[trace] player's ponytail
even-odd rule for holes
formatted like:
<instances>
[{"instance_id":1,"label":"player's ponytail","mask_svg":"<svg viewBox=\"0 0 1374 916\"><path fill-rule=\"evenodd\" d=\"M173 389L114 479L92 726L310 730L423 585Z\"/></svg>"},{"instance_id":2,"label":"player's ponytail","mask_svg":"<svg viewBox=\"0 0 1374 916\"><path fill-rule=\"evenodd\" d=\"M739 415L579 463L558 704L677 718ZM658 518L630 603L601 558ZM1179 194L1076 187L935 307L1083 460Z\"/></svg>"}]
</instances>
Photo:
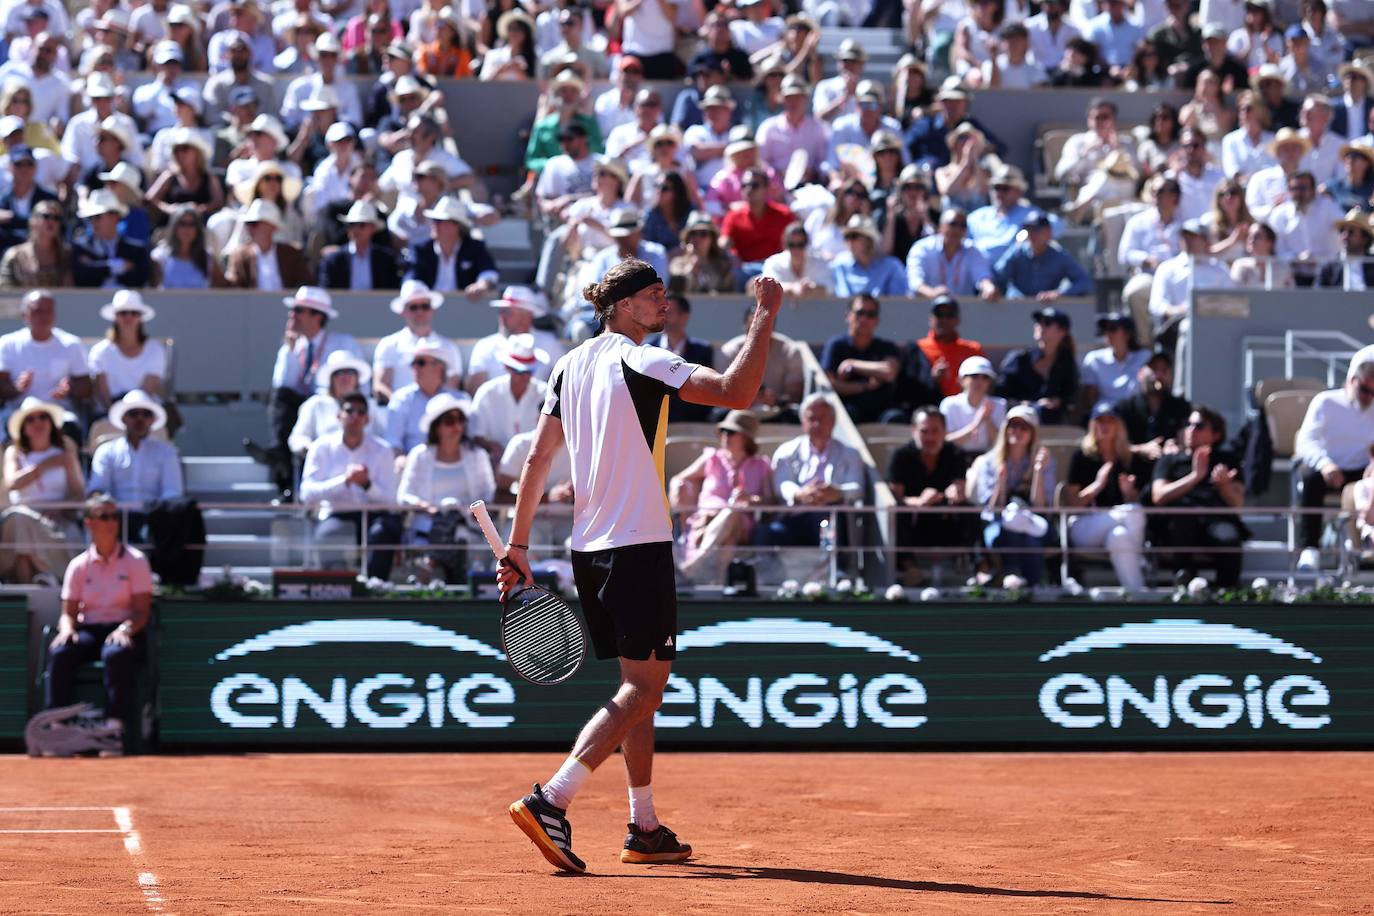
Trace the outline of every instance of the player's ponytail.
<instances>
[{"instance_id":1,"label":"player's ponytail","mask_svg":"<svg viewBox=\"0 0 1374 916\"><path fill-rule=\"evenodd\" d=\"M633 295L654 284L663 282L651 265L637 258L629 258L619 262L608 271L599 283L593 283L584 287L582 296L594 306L596 316L603 327L612 317L616 303Z\"/></svg>"}]
</instances>

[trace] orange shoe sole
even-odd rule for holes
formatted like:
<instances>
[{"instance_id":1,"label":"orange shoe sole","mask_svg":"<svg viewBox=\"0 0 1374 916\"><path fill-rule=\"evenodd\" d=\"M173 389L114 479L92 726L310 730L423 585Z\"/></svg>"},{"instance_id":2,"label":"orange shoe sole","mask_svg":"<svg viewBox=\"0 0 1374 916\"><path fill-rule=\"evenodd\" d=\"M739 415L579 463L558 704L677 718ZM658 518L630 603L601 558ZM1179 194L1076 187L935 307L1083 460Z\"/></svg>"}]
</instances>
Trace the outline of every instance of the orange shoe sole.
<instances>
[{"instance_id":1,"label":"orange shoe sole","mask_svg":"<svg viewBox=\"0 0 1374 916\"><path fill-rule=\"evenodd\" d=\"M547 861L557 869L584 874L585 868L572 861L549 839L540 826L535 815L520 800L510 806L509 811L515 824L533 843Z\"/></svg>"},{"instance_id":2,"label":"orange shoe sole","mask_svg":"<svg viewBox=\"0 0 1374 916\"><path fill-rule=\"evenodd\" d=\"M692 851L690 847L682 851L665 853L643 853L627 849L622 849L620 856L622 863L633 864L679 864L687 861L692 856Z\"/></svg>"}]
</instances>

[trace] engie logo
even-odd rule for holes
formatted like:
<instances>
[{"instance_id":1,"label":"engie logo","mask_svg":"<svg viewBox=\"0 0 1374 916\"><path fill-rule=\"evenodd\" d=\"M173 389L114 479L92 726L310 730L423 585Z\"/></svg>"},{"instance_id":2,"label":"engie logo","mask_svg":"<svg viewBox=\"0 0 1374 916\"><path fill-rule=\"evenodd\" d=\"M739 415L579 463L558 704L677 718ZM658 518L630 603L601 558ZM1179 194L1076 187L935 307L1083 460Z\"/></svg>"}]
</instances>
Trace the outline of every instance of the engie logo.
<instances>
[{"instance_id":1,"label":"engie logo","mask_svg":"<svg viewBox=\"0 0 1374 916\"><path fill-rule=\"evenodd\" d=\"M1138 675L1130 679L1109 670L1132 663L1137 670L1143 658L1139 652L1129 655L1112 654L1098 659L1107 669L1083 659L1077 660L1082 667L1093 666L1099 673L1059 673L1046 680L1039 692L1039 708L1050 722L1067 729L1121 728L1133 711L1161 730L1177 722L1196 729L1261 728L1268 722L1290 729L1320 729L1330 724L1328 688L1320 679L1308 673L1284 673L1266 676L1244 672L1244 667L1273 669L1273 660L1267 665L1249 664L1225 674L1209 673ZM1234 663L1229 652L1221 659L1216 652L1191 653L1184 647L1284 656L1303 668L1322 664L1322 659L1306 649L1254 629L1189 619L1159 619L1146 623L1129 623L1097 630L1068 641L1039 656L1042 663L1108 650L1128 651L1134 647L1176 647L1180 652L1170 660L1177 666L1194 657L1205 657L1208 670L1224 670Z\"/></svg>"},{"instance_id":2,"label":"engie logo","mask_svg":"<svg viewBox=\"0 0 1374 916\"><path fill-rule=\"evenodd\" d=\"M422 721L436 730L448 721L471 728L505 728L515 721L511 714L498 714L498 707L508 707L516 701L513 684L503 676L474 672L449 683L442 674L430 673L421 681L403 673L377 673L351 682L344 676L331 676L327 691L321 693L299 676L287 674L276 681L259 673L243 672L223 677L212 689L210 700L213 715L226 726L237 729L295 728L303 705L335 729L345 728L350 716L358 725L375 729L404 729ZM502 652L480 641L445 629L413 621L387 619L317 620L279 628L241 642L215 655L216 662L280 650L332 645L371 645L397 643L428 649L443 649L504 662Z\"/></svg>"},{"instance_id":3,"label":"engie logo","mask_svg":"<svg viewBox=\"0 0 1374 916\"><path fill-rule=\"evenodd\" d=\"M790 729L818 729L835 722L847 729L857 728L862 720L882 728L897 729L917 728L927 721L927 716L912 713L928 699L925 687L917 677L900 670L865 678L843 671L828 676L809 672L795 672L769 678L755 674L732 680L733 688L714 675L701 675L692 680L681 674L670 675L655 723L660 728L715 728L722 707L750 728L759 729L768 722ZM759 668L787 670L795 646L824 646L844 651L836 660L843 667L855 666L854 650L880 655L908 664L920 662L919 656L878 636L831 623L790 618L753 618L708 625L684 632L677 639L678 652L740 644L757 646L756 657Z\"/></svg>"}]
</instances>

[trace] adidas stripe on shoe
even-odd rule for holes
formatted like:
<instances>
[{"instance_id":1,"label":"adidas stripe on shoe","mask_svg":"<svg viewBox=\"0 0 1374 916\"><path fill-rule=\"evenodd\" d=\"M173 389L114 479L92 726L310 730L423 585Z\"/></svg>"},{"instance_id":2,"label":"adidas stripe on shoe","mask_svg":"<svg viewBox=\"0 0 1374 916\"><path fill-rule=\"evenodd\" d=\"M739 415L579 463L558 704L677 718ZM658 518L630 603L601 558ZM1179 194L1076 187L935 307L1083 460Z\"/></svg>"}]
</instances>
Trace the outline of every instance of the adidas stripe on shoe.
<instances>
[{"instance_id":1,"label":"adidas stripe on shoe","mask_svg":"<svg viewBox=\"0 0 1374 916\"><path fill-rule=\"evenodd\" d=\"M662 825L651 831L642 831L632 823L627 825L628 833L621 854L621 861L630 864L669 864L685 862L692 856L692 849L690 845L680 842L671 830Z\"/></svg>"},{"instance_id":2,"label":"adidas stripe on shoe","mask_svg":"<svg viewBox=\"0 0 1374 916\"><path fill-rule=\"evenodd\" d=\"M535 783L532 792L511 805L509 809L512 818L517 826L536 846L547 861L557 869L585 873L586 864L571 851L572 830L565 811L548 802L543 795L540 785Z\"/></svg>"}]
</instances>

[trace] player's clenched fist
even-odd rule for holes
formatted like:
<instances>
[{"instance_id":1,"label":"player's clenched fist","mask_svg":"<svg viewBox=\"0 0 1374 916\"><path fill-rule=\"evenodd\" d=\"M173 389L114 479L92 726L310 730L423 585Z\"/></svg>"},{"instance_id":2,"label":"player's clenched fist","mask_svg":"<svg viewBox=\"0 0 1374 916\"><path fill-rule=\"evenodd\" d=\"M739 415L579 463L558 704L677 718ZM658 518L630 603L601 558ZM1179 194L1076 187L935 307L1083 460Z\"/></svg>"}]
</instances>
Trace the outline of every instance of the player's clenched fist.
<instances>
[{"instance_id":1,"label":"player's clenched fist","mask_svg":"<svg viewBox=\"0 0 1374 916\"><path fill-rule=\"evenodd\" d=\"M768 314L776 315L781 305L783 297L783 289L781 284L776 278L761 276L754 281L754 292L758 308Z\"/></svg>"}]
</instances>

